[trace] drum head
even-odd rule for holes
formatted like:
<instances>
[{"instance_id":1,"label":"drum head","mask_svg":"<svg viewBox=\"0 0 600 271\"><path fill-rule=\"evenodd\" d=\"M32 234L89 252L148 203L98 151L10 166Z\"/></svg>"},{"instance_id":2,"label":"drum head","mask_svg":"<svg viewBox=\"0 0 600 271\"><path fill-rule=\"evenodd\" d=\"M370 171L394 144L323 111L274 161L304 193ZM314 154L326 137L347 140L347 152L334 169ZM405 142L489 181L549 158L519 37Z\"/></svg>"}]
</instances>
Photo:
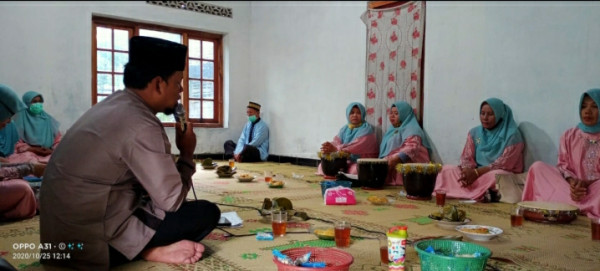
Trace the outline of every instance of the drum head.
<instances>
[{"instance_id":1,"label":"drum head","mask_svg":"<svg viewBox=\"0 0 600 271\"><path fill-rule=\"evenodd\" d=\"M525 201L517 203L523 210L523 215L525 219L536 222L555 224L566 224L576 219L579 212L579 209L575 206L569 204L553 202L533 201Z\"/></svg>"},{"instance_id":2,"label":"drum head","mask_svg":"<svg viewBox=\"0 0 600 271\"><path fill-rule=\"evenodd\" d=\"M361 158L357 159L357 161L359 164L368 163L374 163L378 164L379 163L383 163L387 164L388 162L388 160L387 159L371 158Z\"/></svg>"},{"instance_id":3,"label":"drum head","mask_svg":"<svg viewBox=\"0 0 600 271\"><path fill-rule=\"evenodd\" d=\"M578 209L577 207L569 204L555 202L533 201L524 201L518 203L519 206L531 209L549 210L560 211L577 211Z\"/></svg>"},{"instance_id":4,"label":"drum head","mask_svg":"<svg viewBox=\"0 0 600 271\"><path fill-rule=\"evenodd\" d=\"M429 163L398 163L395 168L397 172L402 174L406 176L407 175L415 173L420 174L432 174L437 175L438 172L442 169L442 165L438 163L439 164Z\"/></svg>"},{"instance_id":5,"label":"drum head","mask_svg":"<svg viewBox=\"0 0 600 271\"><path fill-rule=\"evenodd\" d=\"M430 163L403 163L404 165L417 166L427 167L428 166L436 166L436 164Z\"/></svg>"}]
</instances>

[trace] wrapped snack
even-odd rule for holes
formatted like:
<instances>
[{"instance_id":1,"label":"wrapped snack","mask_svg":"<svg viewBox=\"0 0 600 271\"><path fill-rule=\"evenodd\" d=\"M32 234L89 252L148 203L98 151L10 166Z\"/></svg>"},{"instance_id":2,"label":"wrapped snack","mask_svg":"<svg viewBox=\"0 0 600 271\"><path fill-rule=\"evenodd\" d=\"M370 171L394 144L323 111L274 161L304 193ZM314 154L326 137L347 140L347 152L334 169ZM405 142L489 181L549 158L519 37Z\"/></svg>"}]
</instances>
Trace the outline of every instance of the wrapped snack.
<instances>
[{"instance_id":1,"label":"wrapped snack","mask_svg":"<svg viewBox=\"0 0 600 271\"><path fill-rule=\"evenodd\" d=\"M273 239L273 234L269 232L258 232L256 236L256 240L263 241L267 240L268 241L272 241Z\"/></svg>"},{"instance_id":2,"label":"wrapped snack","mask_svg":"<svg viewBox=\"0 0 600 271\"><path fill-rule=\"evenodd\" d=\"M294 265L294 260L293 260L289 257L286 255L282 254L279 250L275 249L273 249L272 252L273 254L279 262L289 265Z\"/></svg>"}]
</instances>

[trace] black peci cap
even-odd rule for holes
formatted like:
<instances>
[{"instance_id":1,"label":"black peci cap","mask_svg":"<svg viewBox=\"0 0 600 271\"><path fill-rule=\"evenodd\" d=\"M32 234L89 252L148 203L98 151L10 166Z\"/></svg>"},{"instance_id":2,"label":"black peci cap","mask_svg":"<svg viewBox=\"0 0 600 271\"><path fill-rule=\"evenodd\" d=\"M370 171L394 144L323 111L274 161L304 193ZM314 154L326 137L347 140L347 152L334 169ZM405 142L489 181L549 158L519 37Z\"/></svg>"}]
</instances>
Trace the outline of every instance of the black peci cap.
<instances>
[{"instance_id":1,"label":"black peci cap","mask_svg":"<svg viewBox=\"0 0 600 271\"><path fill-rule=\"evenodd\" d=\"M159 69L163 70L184 71L186 64L187 46L177 43L158 38L139 36L133 36L129 42L129 61L128 65L132 65L141 68Z\"/></svg>"}]
</instances>

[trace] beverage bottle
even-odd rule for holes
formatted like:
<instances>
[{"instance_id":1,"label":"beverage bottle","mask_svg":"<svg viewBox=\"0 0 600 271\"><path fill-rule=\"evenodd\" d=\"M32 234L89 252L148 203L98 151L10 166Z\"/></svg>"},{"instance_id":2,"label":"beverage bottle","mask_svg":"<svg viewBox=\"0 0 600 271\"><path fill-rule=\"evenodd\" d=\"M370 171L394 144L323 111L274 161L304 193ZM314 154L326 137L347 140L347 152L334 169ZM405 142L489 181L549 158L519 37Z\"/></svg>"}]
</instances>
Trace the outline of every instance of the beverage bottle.
<instances>
[{"instance_id":1,"label":"beverage bottle","mask_svg":"<svg viewBox=\"0 0 600 271\"><path fill-rule=\"evenodd\" d=\"M388 241L388 259L389 257L388 270L391 271L404 271L405 269L406 246L407 238L407 226L397 226L389 229L387 233Z\"/></svg>"}]
</instances>

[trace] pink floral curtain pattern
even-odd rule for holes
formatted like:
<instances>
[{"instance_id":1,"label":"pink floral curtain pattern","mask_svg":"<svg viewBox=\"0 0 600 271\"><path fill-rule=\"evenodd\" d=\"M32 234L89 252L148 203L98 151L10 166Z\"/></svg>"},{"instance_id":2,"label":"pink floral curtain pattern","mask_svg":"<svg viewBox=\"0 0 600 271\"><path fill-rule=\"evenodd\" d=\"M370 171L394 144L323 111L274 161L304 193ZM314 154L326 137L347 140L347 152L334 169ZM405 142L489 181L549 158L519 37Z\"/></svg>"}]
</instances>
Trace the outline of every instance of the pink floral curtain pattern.
<instances>
[{"instance_id":1,"label":"pink floral curtain pattern","mask_svg":"<svg viewBox=\"0 0 600 271\"><path fill-rule=\"evenodd\" d=\"M366 101L367 115L366 120L376 128L379 141L383 132L385 132L390 124L388 118L389 107L396 101L403 100L412 105L416 116L420 117L421 103L421 75L424 17L424 1L413 1L400 6L382 10L372 9L368 10L360 17L367 26Z\"/></svg>"}]
</instances>

